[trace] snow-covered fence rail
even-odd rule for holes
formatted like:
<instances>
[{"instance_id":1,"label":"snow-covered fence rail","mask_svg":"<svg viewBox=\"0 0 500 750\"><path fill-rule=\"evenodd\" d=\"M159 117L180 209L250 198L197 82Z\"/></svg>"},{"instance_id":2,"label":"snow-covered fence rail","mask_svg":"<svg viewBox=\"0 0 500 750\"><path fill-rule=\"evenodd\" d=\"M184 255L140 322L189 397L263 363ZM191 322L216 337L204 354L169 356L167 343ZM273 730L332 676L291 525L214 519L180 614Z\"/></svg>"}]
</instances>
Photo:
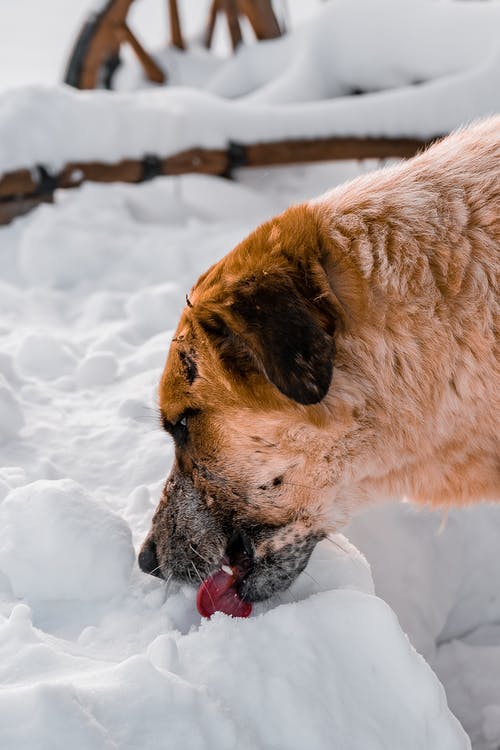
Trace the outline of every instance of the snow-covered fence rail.
<instances>
[{"instance_id":1,"label":"snow-covered fence rail","mask_svg":"<svg viewBox=\"0 0 500 750\"><path fill-rule=\"evenodd\" d=\"M51 201L56 189L77 187L85 181L138 183L162 175L177 175L189 173L199 173L230 176L235 168L277 165L328 160L400 157L410 157L427 144L424 140L413 138L346 138L335 137L330 138L247 144L231 142L226 149L193 148L165 158L154 155L147 155L142 159L124 159L115 163L93 162L74 162L66 164L59 172L53 173L41 164L32 169L19 169L0 176L0 224L6 224L17 216L25 213L43 202Z\"/></svg>"}]
</instances>

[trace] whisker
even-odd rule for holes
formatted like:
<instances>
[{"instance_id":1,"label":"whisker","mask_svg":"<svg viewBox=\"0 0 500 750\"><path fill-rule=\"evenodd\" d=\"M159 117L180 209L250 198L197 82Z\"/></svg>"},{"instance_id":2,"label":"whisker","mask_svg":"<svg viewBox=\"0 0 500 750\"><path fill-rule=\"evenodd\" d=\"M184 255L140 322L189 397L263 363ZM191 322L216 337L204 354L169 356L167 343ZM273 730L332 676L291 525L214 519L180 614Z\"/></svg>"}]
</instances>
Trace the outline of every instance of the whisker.
<instances>
[{"instance_id":1,"label":"whisker","mask_svg":"<svg viewBox=\"0 0 500 750\"><path fill-rule=\"evenodd\" d=\"M347 550L343 547L336 541L329 536L327 536L324 538L334 545L344 553L347 554L349 554L348 550Z\"/></svg>"},{"instance_id":2,"label":"whisker","mask_svg":"<svg viewBox=\"0 0 500 750\"><path fill-rule=\"evenodd\" d=\"M159 564L157 567L150 571L149 572L150 575L154 575L155 573L161 569L161 567Z\"/></svg>"},{"instance_id":3,"label":"whisker","mask_svg":"<svg viewBox=\"0 0 500 750\"><path fill-rule=\"evenodd\" d=\"M142 423L153 424L151 425L157 426L158 422L157 417L155 414L147 414L141 415L139 414L135 416L135 421Z\"/></svg>"},{"instance_id":4,"label":"whisker","mask_svg":"<svg viewBox=\"0 0 500 750\"><path fill-rule=\"evenodd\" d=\"M194 569L196 574L200 580L201 583L203 583L203 579L200 574L194 562L192 561L190 561Z\"/></svg>"},{"instance_id":5,"label":"whisker","mask_svg":"<svg viewBox=\"0 0 500 750\"><path fill-rule=\"evenodd\" d=\"M190 545L190 549L199 557L211 567L213 567L213 563L207 558L202 555L191 543Z\"/></svg>"},{"instance_id":6,"label":"whisker","mask_svg":"<svg viewBox=\"0 0 500 750\"><path fill-rule=\"evenodd\" d=\"M319 582L306 570L303 570L302 573L303 573L309 577L318 587L320 586Z\"/></svg>"},{"instance_id":7,"label":"whisker","mask_svg":"<svg viewBox=\"0 0 500 750\"><path fill-rule=\"evenodd\" d=\"M171 572L166 580L165 593L165 597L168 598L168 597L172 583L173 575Z\"/></svg>"},{"instance_id":8,"label":"whisker","mask_svg":"<svg viewBox=\"0 0 500 750\"><path fill-rule=\"evenodd\" d=\"M210 601L213 607L214 611L216 610L216 605L214 600L211 594L209 586L205 588L205 593L207 593L210 599ZM198 576L202 584L203 584L203 580L194 562L190 561L194 568L196 573Z\"/></svg>"}]
</instances>

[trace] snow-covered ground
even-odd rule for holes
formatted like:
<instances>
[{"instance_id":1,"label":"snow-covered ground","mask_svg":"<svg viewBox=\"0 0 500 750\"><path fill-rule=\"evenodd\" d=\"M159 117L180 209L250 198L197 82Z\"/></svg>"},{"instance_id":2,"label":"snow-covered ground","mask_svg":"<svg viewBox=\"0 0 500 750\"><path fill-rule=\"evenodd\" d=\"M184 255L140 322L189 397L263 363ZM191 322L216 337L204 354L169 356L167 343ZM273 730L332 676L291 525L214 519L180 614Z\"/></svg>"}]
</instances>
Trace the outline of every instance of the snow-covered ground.
<instances>
[{"instance_id":1,"label":"snow-covered ground","mask_svg":"<svg viewBox=\"0 0 500 750\"><path fill-rule=\"evenodd\" d=\"M240 748L378 750L461 750L470 744L445 699L472 739L475 750L498 750L500 743L500 504L451 511L447 518L402 504L386 506L358 517L342 535L320 543L304 573L287 593L258 607L245 622L220 615L201 623L195 607L195 589L165 584L138 571L134 552L144 537L172 458L172 447L160 427L156 409L156 384L185 294L198 275L264 219L376 164L348 164L242 171L237 182L198 176L159 179L139 186L91 185L57 196L57 202L0 229L0 737L1 750L136 750L140 748ZM0 41L4 36L2 21L8 0L0 0ZM13 147L23 148L27 139L16 139Z\"/></svg>"},{"instance_id":2,"label":"snow-covered ground","mask_svg":"<svg viewBox=\"0 0 500 750\"><path fill-rule=\"evenodd\" d=\"M274 192L207 177L164 178L142 186L86 186L0 231L1 374L2 452L0 522L0 642L3 688L0 694L0 747L31 750L69 745L84 748L199 748L328 748L333 740L342 748L468 748L468 740L449 710L439 681L408 642L389 606L374 596L369 566L343 536L320 543L306 571L286 594L256 608L249 622L221 615L201 624L195 606L195 590L187 586L177 589L139 572L133 554L145 534L172 457L172 447L159 426L155 410L155 386L183 297L196 275L255 225L314 184L319 188L336 178L326 166L288 172L276 172ZM261 179L272 184L272 172Z\"/></svg>"}]
</instances>

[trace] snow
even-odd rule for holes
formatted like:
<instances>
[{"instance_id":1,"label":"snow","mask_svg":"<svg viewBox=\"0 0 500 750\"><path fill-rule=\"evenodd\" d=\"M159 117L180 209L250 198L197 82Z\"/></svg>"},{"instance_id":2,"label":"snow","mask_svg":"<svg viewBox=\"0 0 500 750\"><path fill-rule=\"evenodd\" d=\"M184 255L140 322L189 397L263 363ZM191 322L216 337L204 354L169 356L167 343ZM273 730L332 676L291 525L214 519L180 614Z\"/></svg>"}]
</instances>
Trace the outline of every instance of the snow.
<instances>
[{"instance_id":1,"label":"snow","mask_svg":"<svg viewBox=\"0 0 500 750\"><path fill-rule=\"evenodd\" d=\"M96 4L94 0L72 0L66 3L59 0L44 0L42 13L34 5L32 0L0 0L1 28L0 61L0 91L29 82L38 83L53 82L62 78L64 66L63 62L68 54L78 30L84 20L89 9Z\"/></svg>"},{"instance_id":2,"label":"snow","mask_svg":"<svg viewBox=\"0 0 500 750\"><path fill-rule=\"evenodd\" d=\"M129 527L121 518L95 502L81 486L69 479L39 480L13 490L4 500L0 508L0 567L9 579L14 595L27 601L48 599L53 600L106 598L123 592L127 585L134 559L134 554Z\"/></svg>"},{"instance_id":3,"label":"snow","mask_svg":"<svg viewBox=\"0 0 500 750\"><path fill-rule=\"evenodd\" d=\"M498 37L491 24L498 23L500 5L495 2L488 6L486 13L473 2L463 2L459 4L422 2L418 3L403 3L392 0L380 0L375 4L369 0L333 0L293 33L261 45L258 51L248 47L219 69L207 86L210 91L226 97L245 96L253 101L266 101L275 104L331 98L350 94L354 91L374 92L428 81L470 69L498 51ZM361 49L369 49L369 55L358 54ZM467 36L467 45L460 45Z\"/></svg>"},{"instance_id":4,"label":"snow","mask_svg":"<svg viewBox=\"0 0 500 750\"><path fill-rule=\"evenodd\" d=\"M71 747L132 749L142 745L153 750L166 746L191 748L330 747L332 736L345 748L386 747L388 710L393 716L390 730L393 747L422 748L468 748L468 740L447 708L443 689L421 657L413 650L388 605L370 594L354 590L356 578L370 588L367 563L353 549L344 572L350 568L352 580L344 576L345 589L312 594L316 586L302 580L284 599L304 600L281 604L246 622L219 615L183 636L178 632L163 633L168 614L154 624L156 635L143 652L130 654L118 661L103 658L96 628L85 628L76 643L54 638L32 625L30 608L18 603L0 625L4 689L0 697L0 736L5 748L63 747L71 741ZM319 545L309 566L312 575L327 579L339 553L325 541ZM354 653L345 647L350 640L358 645ZM150 617L153 603L146 598L144 604ZM139 623L122 620L127 630ZM140 610L136 608L134 615L140 623ZM169 599L161 607L168 612ZM169 607L175 613L175 600Z\"/></svg>"},{"instance_id":5,"label":"snow","mask_svg":"<svg viewBox=\"0 0 500 750\"><path fill-rule=\"evenodd\" d=\"M430 511L416 510L412 505L387 505L364 514L353 521L346 531L350 538L364 553L370 561L377 592L397 613L403 629L419 652L423 654L446 686L449 705L466 727L475 747L487 750L498 747L500 736L498 717L500 702L500 549L498 542L500 531L500 504L485 504L480 507L453 509L444 517Z\"/></svg>"},{"instance_id":6,"label":"snow","mask_svg":"<svg viewBox=\"0 0 500 750\"><path fill-rule=\"evenodd\" d=\"M22 408L10 385L3 375L0 375L0 434L3 439L10 439L16 436L24 424L24 418Z\"/></svg>"},{"instance_id":7,"label":"snow","mask_svg":"<svg viewBox=\"0 0 500 750\"><path fill-rule=\"evenodd\" d=\"M75 369L76 359L72 353L68 344L56 336L42 331L38 332L31 332L24 337L20 343L14 358L14 362L17 369L22 375L34 375L49 380L71 372Z\"/></svg>"},{"instance_id":8,"label":"snow","mask_svg":"<svg viewBox=\"0 0 500 750\"><path fill-rule=\"evenodd\" d=\"M142 185L88 185L56 196L56 201L0 230L0 748L7 750L135 750L139 748L296 748L358 750L464 750L471 747L457 716L477 750L495 750L500 744L500 505L483 505L451 511L440 532L441 516L403 504L389 505L360 516L345 532L319 543L305 571L285 593L257 606L245 622L220 615L200 623L193 587L163 582L139 572L134 553L144 538L173 457L172 446L158 425L156 386L185 294L200 273L242 239L255 225L287 207L377 165L369 162L241 171L236 182L202 176L157 179ZM61 87L14 89L0 96L0 171L44 161L54 169L69 159L115 159L157 151L166 154L191 145L226 145L225 141L340 134L432 135L499 107L495 49L499 2L391 4L395 27L404 21L405 33L388 35L386 17L359 3L321 5L323 16L281 46L280 71L263 64L258 81L242 71L252 51L215 64L203 81L211 91L168 90L78 95ZM402 87L352 98L342 95L357 85L378 88L371 74L378 65L382 87L398 84ZM56 67L48 51L33 80L49 82ZM291 66L292 82L303 80L307 103L289 102ZM200 74L194 62L176 56L179 76ZM317 41L319 54L295 55L296 47ZM345 70L329 63L339 50L348 55ZM338 86L337 99L311 102L311 96L333 91ZM22 0L14 12L24 15L36 6ZM393 50L406 57L400 67L390 65ZM365 43L375 50L372 61L358 51ZM11 39L0 51L1 56L14 53ZM405 85L429 76L432 80L413 88ZM307 88L320 71L319 89ZM20 65L13 82L29 74ZM70 4L48 0L55 9ZM448 43L441 45L445 21ZM228 91L236 83L246 91ZM324 23L335 12L335 24Z\"/></svg>"},{"instance_id":9,"label":"snow","mask_svg":"<svg viewBox=\"0 0 500 750\"><path fill-rule=\"evenodd\" d=\"M333 737L345 750L391 747L451 749L469 747L468 739L447 706L444 691L433 672L410 644L390 607L375 596L367 560L342 535L319 543L304 574L281 596L256 606L246 622L219 615L202 623L195 607L195 588L170 585L141 573L133 560L131 533L136 550L144 537L172 457L172 445L156 426L155 388L184 294L198 273L240 239L255 224L314 186L318 191L343 177L339 166L304 167L263 173L261 188L206 177L164 178L136 187L87 185L1 230L0 261L5 273L1 328L2 372L25 417L2 446L0 525L0 649L4 688L0 695L0 747L29 749L69 745L84 748L161 748L167 742L184 748L329 748ZM87 254L70 254L74 236L87 238ZM489 713L487 728L494 733L495 714ZM65 248L58 259L53 247ZM38 264L36 274L27 258ZM175 206L175 222L168 216Z\"/></svg>"},{"instance_id":10,"label":"snow","mask_svg":"<svg viewBox=\"0 0 500 750\"><path fill-rule=\"evenodd\" d=\"M92 388L92 386L109 384L115 380L118 369L118 361L112 352L98 351L85 357L78 366L76 374L78 385L83 388Z\"/></svg>"},{"instance_id":11,"label":"snow","mask_svg":"<svg viewBox=\"0 0 500 750\"><path fill-rule=\"evenodd\" d=\"M500 50L497 31L500 24L500 1L484 4L475 2L402 4L396 1L340 0L325 5L310 22L284 38L248 47L234 57L222 60L201 89L179 86L118 93L99 91L79 93L64 87L29 87L5 91L0 97L0 171L6 172L42 163L55 171L68 161L118 161L123 158L139 158L152 153L165 157L193 147L226 148L230 141L249 143L287 139L338 136L436 137L474 119L497 111L500 106ZM196 53L177 53L179 68ZM372 56L359 55L359 48L369 44ZM353 90L368 92L361 96L352 96ZM36 120L36 129L24 126Z\"/></svg>"}]
</instances>

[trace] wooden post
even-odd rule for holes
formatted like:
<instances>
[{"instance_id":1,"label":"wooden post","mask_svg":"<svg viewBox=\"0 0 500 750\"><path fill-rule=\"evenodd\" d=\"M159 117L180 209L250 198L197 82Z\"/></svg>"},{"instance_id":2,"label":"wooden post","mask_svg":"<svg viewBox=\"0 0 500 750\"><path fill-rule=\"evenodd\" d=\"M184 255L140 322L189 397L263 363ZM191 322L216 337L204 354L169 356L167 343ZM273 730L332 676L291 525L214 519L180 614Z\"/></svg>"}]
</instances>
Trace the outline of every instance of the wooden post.
<instances>
[{"instance_id":1,"label":"wooden post","mask_svg":"<svg viewBox=\"0 0 500 750\"><path fill-rule=\"evenodd\" d=\"M247 16L257 38L260 40L281 37L281 31L270 0L238 0L238 6L240 13Z\"/></svg>"},{"instance_id":2,"label":"wooden post","mask_svg":"<svg viewBox=\"0 0 500 750\"><path fill-rule=\"evenodd\" d=\"M184 50L185 46L182 34L178 9L177 0L169 0L169 17L170 21L171 43L174 46L179 49Z\"/></svg>"},{"instance_id":3,"label":"wooden post","mask_svg":"<svg viewBox=\"0 0 500 750\"><path fill-rule=\"evenodd\" d=\"M207 49L211 47L215 25L217 17L218 9L218 4L217 0L212 0L209 10L209 14L205 34L204 44Z\"/></svg>"},{"instance_id":4,"label":"wooden post","mask_svg":"<svg viewBox=\"0 0 500 750\"><path fill-rule=\"evenodd\" d=\"M122 36L123 40L129 43L137 56L149 80L160 84L165 83L165 74L143 47L130 29L126 23L117 28L118 35Z\"/></svg>"},{"instance_id":5,"label":"wooden post","mask_svg":"<svg viewBox=\"0 0 500 750\"><path fill-rule=\"evenodd\" d=\"M226 16L229 31L233 48L234 52L242 42L242 35L238 17L238 11L236 3L236 0L222 0L221 4L223 5Z\"/></svg>"},{"instance_id":6,"label":"wooden post","mask_svg":"<svg viewBox=\"0 0 500 750\"><path fill-rule=\"evenodd\" d=\"M227 175L237 166L254 167L343 159L385 159L389 157L410 157L432 142L413 138L367 138L334 137L318 139L304 139L247 144L233 144L233 148L225 149L194 148L163 158L157 157L158 174L174 175L192 173ZM55 188L73 188L87 180L104 183L116 181L134 183L147 179L147 159L125 159L116 163L93 162L75 162L66 164L59 173L50 175L50 187L44 191L33 169L23 169L0 175L0 224L5 223L41 202L49 200ZM234 162L234 146L239 154L238 163Z\"/></svg>"},{"instance_id":7,"label":"wooden post","mask_svg":"<svg viewBox=\"0 0 500 750\"><path fill-rule=\"evenodd\" d=\"M124 22L133 0L108 0L103 10L95 16L93 32L88 39L82 40L81 58L79 62L80 68L78 87L84 89L96 88L99 83L99 73L107 58L114 54L117 55L119 50L119 41L115 33L116 26Z\"/></svg>"}]
</instances>

